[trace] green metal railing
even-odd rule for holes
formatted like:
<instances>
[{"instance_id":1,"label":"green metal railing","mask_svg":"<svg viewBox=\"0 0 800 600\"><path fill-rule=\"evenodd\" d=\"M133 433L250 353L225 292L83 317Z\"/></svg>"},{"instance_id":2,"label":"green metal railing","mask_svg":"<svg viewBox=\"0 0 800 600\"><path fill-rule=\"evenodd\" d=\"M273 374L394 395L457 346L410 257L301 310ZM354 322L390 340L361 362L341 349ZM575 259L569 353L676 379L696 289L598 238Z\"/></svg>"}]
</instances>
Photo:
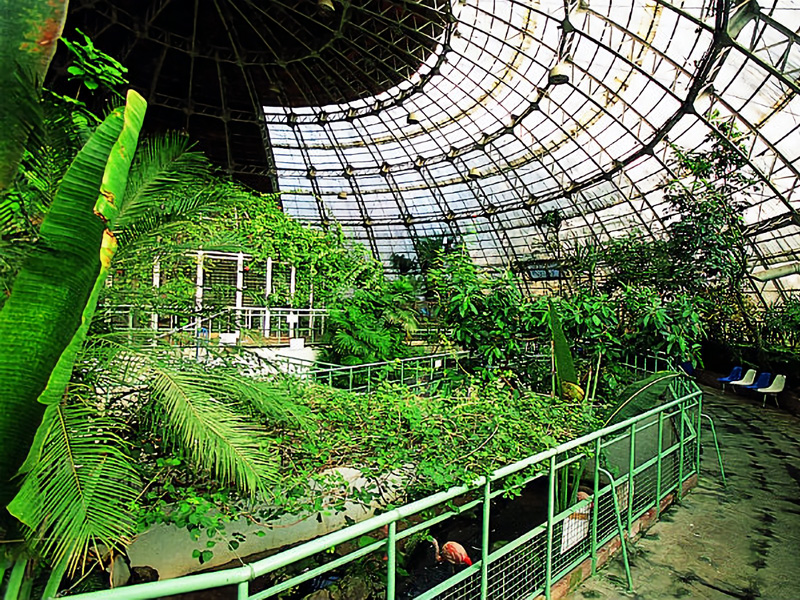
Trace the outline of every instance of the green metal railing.
<instances>
[{"instance_id":1,"label":"green metal railing","mask_svg":"<svg viewBox=\"0 0 800 600\"><path fill-rule=\"evenodd\" d=\"M433 381L444 378L458 370L460 361L468 357L469 353L464 351L430 354L381 362L347 366L301 359L293 357L278 357L280 361L285 363L287 372L327 385L356 392L371 393L381 381L403 384L410 388L414 388L429 384Z\"/></svg>"},{"instance_id":2,"label":"green metal railing","mask_svg":"<svg viewBox=\"0 0 800 600\"><path fill-rule=\"evenodd\" d=\"M543 593L549 600L554 583L584 561L591 560L592 572L597 568L601 548L616 537L629 535L638 517L653 509L658 513L666 496L682 497L684 483L698 473L700 460L700 430L702 417L702 393L693 381L681 378L670 385L671 400L636 417L599 430L497 470L467 486L459 486L394 509L264 559L237 568L73 596L81 600L141 600L234 585L238 600L258 600L274 597L305 582L371 556L385 571L386 599L397 598L402 581L397 568L405 540L455 516L475 515L481 533L467 549L476 561L443 582L415 596L418 600L494 599L528 598ZM537 479L546 484L549 498L546 521L527 525L523 533L499 548L492 547L493 504L502 496ZM592 494L576 502L575 484L581 473ZM359 542L370 533L374 540L359 548ZM293 569L301 560L305 571ZM309 569L311 557L319 563Z\"/></svg>"}]
</instances>

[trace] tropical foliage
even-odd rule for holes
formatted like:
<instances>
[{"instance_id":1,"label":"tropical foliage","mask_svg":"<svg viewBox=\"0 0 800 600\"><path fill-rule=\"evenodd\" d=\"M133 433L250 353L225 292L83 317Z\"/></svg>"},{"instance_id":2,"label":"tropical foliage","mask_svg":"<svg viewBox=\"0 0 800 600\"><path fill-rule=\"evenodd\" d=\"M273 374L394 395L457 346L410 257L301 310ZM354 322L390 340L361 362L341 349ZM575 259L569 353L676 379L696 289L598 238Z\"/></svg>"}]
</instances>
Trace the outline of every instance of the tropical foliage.
<instances>
[{"instance_id":1,"label":"tropical foliage","mask_svg":"<svg viewBox=\"0 0 800 600\"><path fill-rule=\"evenodd\" d=\"M519 283L510 271L494 273L479 270L470 257L466 247L462 245L449 252L440 252L427 276L427 284L433 296L433 317L452 331L452 338L455 343L474 354L480 361L491 367L507 367L523 353L523 339L529 320Z\"/></svg>"},{"instance_id":2,"label":"tropical foliage","mask_svg":"<svg viewBox=\"0 0 800 600\"><path fill-rule=\"evenodd\" d=\"M4 509L0 532L11 539L23 532L28 546L4 545L3 555L15 559L14 572L36 573L28 564L30 555L54 567L49 589L54 592L64 571L82 570L93 560L100 560L99 546L117 553L136 532L136 517L131 508L144 486L132 459L137 450L129 440L148 431L163 451L182 452L198 472L206 471L224 485L234 486L243 496L258 494L277 472L276 455L263 431L252 424L255 414L278 422L296 414L284 391L240 377L232 367L219 366L211 373L182 357L158 354L152 346L121 344L118 339L90 334L93 314L119 245L128 248L151 241L167 225L197 217L228 200L230 187L215 181L203 156L191 151L185 139L173 135L137 143L146 105L138 93L128 92L126 106L115 109L104 119L87 119L85 111L72 111L62 98L49 96L36 107L44 116L40 135L32 136L21 151L22 161L10 188L0 197L4 246L2 277L7 294L0 313L0 432L7 441L0 456L0 494ZM15 577L6 584L8 598L30 587L31 578ZM2 108L27 114L29 105L11 102Z\"/></svg>"},{"instance_id":3,"label":"tropical foliage","mask_svg":"<svg viewBox=\"0 0 800 600\"><path fill-rule=\"evenodd\" d=\"M413 281L407 278L388 280L379 272L373 272L373 277L362 287L355 288L350 295L332 301L329 305L328 330L329 347L324 350L322 356L324 360L338 364L349 365L385 361L408 356L411 350L407 343L417 326L418 318L416 309L417 297Z\"/></svg>"}]
</instances>

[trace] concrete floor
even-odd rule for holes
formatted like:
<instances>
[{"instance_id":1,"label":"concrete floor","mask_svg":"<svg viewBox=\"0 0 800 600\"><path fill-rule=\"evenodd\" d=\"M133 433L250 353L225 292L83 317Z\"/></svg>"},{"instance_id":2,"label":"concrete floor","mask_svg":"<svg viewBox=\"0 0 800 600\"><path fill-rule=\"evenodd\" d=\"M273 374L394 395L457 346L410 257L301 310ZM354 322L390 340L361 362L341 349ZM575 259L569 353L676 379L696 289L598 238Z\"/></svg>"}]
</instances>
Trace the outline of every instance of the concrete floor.
<instances>
[{"instance_id":1,"label":"concrete floor","mask_svg":"<svg viewBox=\"0 0 800 600\"><path fill-rule=\"evenodd\" d=\"M702 470L698 485L680 505L671 509L632 547L631 558L634 592L626 592L625 574L620 555L570 596L569 600L626 599L658 600L677 598L719 600L741 599L800 600L800 419L773 407L761 408L761 398L742 398L704 387L705 412L715 420L729 487L723 487L709 432L704 427Z\"/></svg>"}]
</instances>

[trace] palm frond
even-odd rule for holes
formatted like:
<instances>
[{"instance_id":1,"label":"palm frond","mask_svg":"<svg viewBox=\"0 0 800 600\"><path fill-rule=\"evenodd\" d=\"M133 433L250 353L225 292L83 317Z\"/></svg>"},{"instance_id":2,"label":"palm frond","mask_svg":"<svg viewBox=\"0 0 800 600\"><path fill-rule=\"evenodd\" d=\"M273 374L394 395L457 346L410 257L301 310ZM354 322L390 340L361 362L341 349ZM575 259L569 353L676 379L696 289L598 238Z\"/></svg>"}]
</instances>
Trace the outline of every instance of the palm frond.
<instances>
[{"instance_id":1,"label":"palm frond","mask_svg":"<svg viewBox=\"0 0 800 600\"><path fill-rule=\"evenodd\" d=\"M86 133L91 133L81 121L75 118L73 107L58 99L49 96L41 102L44 115L39 133L28 145L21 161L18 175L15 183L25 204L25 210L30 219L40 221L54 199L67 170L77 154L86 141Z\"/></svg>"},{"instance_id":2,"label":"palm frond","mask_svg":"<svg viewBox=\"0 0 800 600\"><path fill-rule=\"evenodd\" d=\"M162 198L160 203L153 203L148 209L144 209L137 214L135 219L126 219L121 226L115 226L122 245L127 245L153 235L168 235L170 229L188 222L194 222L228 204L237 193L232 186L224 182L209 183L198 179L198 184L182 188L176 187L171 195ZM236 247L241 249L241 241L239 240ZM197 247L196 242L193 247Z\"/></svg>"},{"instance_id":3,"label":"palm frond","mask_svg":"<svg viewBox=\"0 0 800 600\"><path fill-rule=\"evenodd\" d=\"M217 369L216 387L218 396L248 405L257 412L277 423L303 423L308 417L308 411L306 407L298 405L285 387L270 381L261 381L238 374L235 366L225 373Z\"/></svg>"},{"instance_id":4,"label":"palm frond","mask_svg":"<svg viewBox=\"0 0 800 600\"><path fill-rule=\"evenodd\" d=\"M85 362L99 365L104 371L103 387L107 390L138 389L138 407L169 445L183 449L192 462L201 469L208 469L223 483L233 485L245 493L252 495L264 489L264 485L277 479L277 465L274 452L270 448L271 440L247 406L255 406L270 417L283 419L296 417L301 412L293 408L288 396L275 393L266 386L237 375L227 368L206 368L192 361L158 354L152 349L134 347L118 343L110 335L87 349Z\"/></svg>"},{"instance_id":5,"label":"palm frond","mask_svg":"<svg viewBox=\"0 0 800 600\"><path fill-rule=\"evenodd\" d=\"M99 545L120 549L135 534L135 523L130 513L130 506L141 489L141 483L133 466L124 451L125 443L120 436L123 429L121 424L109 416L103 416L76 396L62 403L48 407L41 425L44 441L38 464L26 476L21 490L8 507L9 511L25 525L29 541L54 565L68 559L71 572L85 565L89 551Z\"/></svg>"},{"instance_id":6,"label":"palm frond","mask_svg":"<svg viewBox=\"0 0 800 600\"><path fill-rule=\"evenodd\" d=\"M160 136L144 140L139 149L132 167L125 196L119 206L119 212L116 218L115 227L121 230L131 227L136 222L154 212L173 212L166 206L187 195L193 196L204 188L208 182L211 168L210 164L202 153L190 150L190 143L188 137L174 133L170 133Z\"/></svg>"},{"instance_id":7,"label":"palm frond","mask_svg":"<svg viewBox=\"0 0 800 600\"><path fill-rule=\"evenodd\" d=\"M4 22L2 31L4 35L0 36L0 55L5 59L3 68L0 73L3 92L0 96L0 130L3 134L0 138L0 190L5 190L13 182L26 143L32 133L37 133L41 123L42 115L41 111L38 75L29 70L29 65L21 66L14 55L18 49L20 40L4 34L13 29L7 16L4 11L3 18Z\"/></svg>"},{"instance_id":8,"label":"palm frond","mask_svg":"<svg viewBox=\"0 0 800 600\"><path fill-rule=\"evenodd\" d=\"M277 466L274 455L269 448L270 440L262 428L255 424L250 416L217 399L218 389L214 377L198 372L194 369L177 370L163 364L151 364L152 408L163 416L161 431L165 439L183 448L195 464L209 467L221 482L234 485L252 495L263 489L264 483L277 480Z\"/></svg>"}]
</instances>

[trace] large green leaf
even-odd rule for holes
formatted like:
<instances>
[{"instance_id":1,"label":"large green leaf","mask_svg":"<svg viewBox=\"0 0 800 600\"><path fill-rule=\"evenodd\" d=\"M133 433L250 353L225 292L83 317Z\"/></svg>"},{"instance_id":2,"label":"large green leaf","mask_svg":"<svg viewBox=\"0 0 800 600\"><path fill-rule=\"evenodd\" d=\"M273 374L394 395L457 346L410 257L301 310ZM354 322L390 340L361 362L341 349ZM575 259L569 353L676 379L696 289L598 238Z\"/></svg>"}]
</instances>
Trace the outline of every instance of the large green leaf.
<instances>
[{"instance_id":1,"label":"large green leaf","mask_svg":"<svg viewBox=\"0 0 800 600\"><path fill-rule=\"evenodd\" d=\"M577 384L577 375L569 344L566 339L557 310L551 299L549 302L549 318L554 346L554 350L557 374L560 381Z\"/></svg>"},{"instance_id":2,"label":"large green leaf","mask_svg":"<svg viewBox=\"0 0 800 600\"><path fill-rule=\"evenodd\" d=\"M39 244L24 263L13 284L12 293L0 311L0 439L4 440L0 454L0 503L4 506L13 494L15 486L9 483L29 450L44 409L44 402L53 403L59 400L72 367L72 360L90 319L93 299L101 272L101 250L105 227L103 219L94 212L110 154L125 125L124 108L113 111L100 125L69 167L48 213L41 226Z\"/></svg>"},{"instance_id":3,"label":"large green leaf","mask_svg":"<svg viewBox=\"0 0 800 600\"><path fill-rule=\"evenodd\" d=\"M146 101L136 91L129 91L123 117L123 128L110 153L104 170L100 193L95 204L94 212L106 220L108 226L113 226L113 222L118 213L117 200L125 195L128 174L135 152L146 108ZM72 369L77 353L83 345L116 249L116 240L107 228L103 233L100 251L100 269L89 297L84 307L81 322L69 344L62 354L39 400L42 404L53 404L59 401L72 375Z\"/></svg>"},{"instance_id":4,"label":"large green leaf","mask_svg":"<svg viewBox=\"0 0 800 600\"><path fill-rule=\"evenodd\" d=\"M25 525L27 539L53 564L59 564L68 559L73 569L81 565L90 549L99 544L111 548L117 548L135 534L135 524L129 509L141 488L141 483L129 459L121 450L125 445L119 435L121 425L113 419L102 415L79 400L74 399L49 407L41 426L44 438L40 459L25 479L21 490L8 506L9 512Z\"/></svg>"},{"instance_id":5,"label":"large green leaf","mask_svg":"<svg viewBox=\"0 0 800 600\"><path fill-rule=\"evenodd\" d=\"M644 379L633 383L626 387L620 395L617 402L606 421L605 426L620 422L649 410L659 403L670 382L682 374L670 371L659 371Z\"/></svg>"},{"instance_id":6,"label":"large green leaf","mask_svg":"<svg viewBox=\"0 0 800 600\"><path fill-rule=\"evenodd\" d=\"M0 178L0 191L7 188L16 174L17 166L30 131L38 123L37 107L40 87L49 66L64 24L68 0L0 0L0 91Z\"/></svg>"}]
</instances>

